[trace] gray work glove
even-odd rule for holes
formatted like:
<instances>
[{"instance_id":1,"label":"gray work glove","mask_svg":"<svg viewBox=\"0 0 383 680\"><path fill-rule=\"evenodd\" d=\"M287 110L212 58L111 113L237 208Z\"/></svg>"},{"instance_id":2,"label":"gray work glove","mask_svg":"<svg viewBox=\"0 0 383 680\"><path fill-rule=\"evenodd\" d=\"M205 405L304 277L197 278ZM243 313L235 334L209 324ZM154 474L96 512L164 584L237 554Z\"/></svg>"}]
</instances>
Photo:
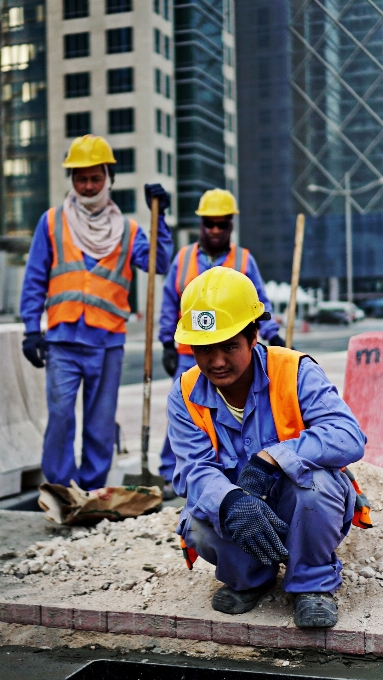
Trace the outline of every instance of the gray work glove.
<instances>
[{"instance_id":1,"label":"gray work glove","mask_svg":"<svg viewBox=\"0 0 383 680\"><path fill-rule=\"evenodd\" d=\"M253 454L248 462L244 466L237 480L237 485L250 494L265 501L272 486L276 480L273 474L279 469L255 454Z\"/></svg>"},{"instance_id":2,"label":"gray work glove","mask_svg":"<svg viewBox=\"0 0 383 680\"><path fill-rule=\"evenodd\" d=\"M270 346L275 346L286 347L286 345L285 341L282 337L277 334L267 340L268 341Z\"/></svg>"},{"instance_id":3,"label":"gray work glove","mask_svg":"<svg viewBox=\"0 0 383 680\"><path fill-rule=\"evenodd\" d=\"M25 357L37 368L41 368L45 366L44 358L45 359L47 344L42 333L40 332L33 332L31 333L26 333L22 343L22 350Z\"/></svg>"},{"instance_id":4,"label":"gray work glove","mask_svg":"<svg viewBox=\"0 0 383 680\"><path fill-rule=\"evenodd\" d=\"M169 342L163 343L163 353L162 362L165 369L169 376L173 377L177 369L178 365L178 353L173 342Z\"/></svg>"},{"instance_id":5,"label":"gray work glove","mask_svg":"<svg viewBox=\"0 0 383 680\"><path fill-rule=\"evenodd\" d=\"M267 504L260 499L236 489L228 493L223 500L220 507L220 518L221 524L231 537L233 541L239 545L244 552L266 565L271 565L275 562L279 562L286 559L289 555L278 534L286 535L289 527L286 523L279 519Z\"/></svg>"}]
</instances>

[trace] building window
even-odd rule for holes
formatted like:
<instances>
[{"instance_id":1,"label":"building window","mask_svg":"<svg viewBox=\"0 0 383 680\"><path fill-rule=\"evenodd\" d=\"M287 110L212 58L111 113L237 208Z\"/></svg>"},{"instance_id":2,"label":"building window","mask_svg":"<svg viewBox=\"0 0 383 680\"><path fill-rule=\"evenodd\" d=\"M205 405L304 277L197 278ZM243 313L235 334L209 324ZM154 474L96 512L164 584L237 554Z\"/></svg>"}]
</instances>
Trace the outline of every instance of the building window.
<instances>
[{"instance_id":1,"label":"building window","mask_svg":"<svg viewBox=\"0 0 383 680\"><path fill-rule=\"evenodd\" d=\"M165 75L165 95L167 98L171 98L171 80L169 75Z\"/></svg>"},{"instance_id":2,"label":"building window","mask_svg":"<svg viewBox=\"0 0 383 680\"><path fill-rule=\"evenodd\" d=\"M122 213L136 213L136 193L135 189L124 189L122 190L115 190L111 192L111 197L113 201L117 204L120 209Z\"/></svg>"},{"instance_id":3,"label":"building window","mask_svg":"<svg viewBox=\"0 0 383 680\"><path fill-rule=\"evenodd\" d=\"M129 52L133 51L133 27L125 27L123 28L111 29L106 31L107 37L107 53L110 54L116 53Z\"/></svg>"},{"instance_id":4,"label":"building window","mask_svg":"<svg viewBox=\"0 0 383 680\"><path fill-rule=\"evenodd\" d=\"M63 20L85 17L89 16L89 5L88 0L63 0Z\"/></svg>"},{"instance_id":5,"label":"building window","mask_svg":"<svg viewBox=\"0 0 383 680\"><path fill-rule=\"evenodd\" d=\"M115 134L127 132L134 132L134 108L122 108L120 109L113 109L108 111L108 130L109 134Z\"/></svg>"},{"instance_id":6,"label":"building window","mask_svg":"<svg viewBox=\"0 0 383 680\"><path fill-rule=\"evenodd\" d=\"M36 57L36 48L34 44L27 44L13 45L7 45L1 48L1 71L4 72L9 71L15 68L19 70L28 69L30 61Z\"/></svg>"},{"instance_id":7,"label":"building window","mask_svg":"<svg viewBox=\"0 0 383 680\"><path fill-rule=\"evenodd\" d=\"M223 9L224 13L224 20L226 31L230 34L232 31L231 12L231 8L230 4L231 0L224 0L224 5Z\"/></svg>"},{"instance_id":8,"label":"building window","mask_svg":"<svg viewBox=\"0 0 383 680\"><path fill-rule=\"evenodd\" d=\"M229 132L233 132L234 128L233 119L233 114L229 113L226 113L226 127Z\"/></svg>"},{"instance_id":9,"label":"building window","mask_svg":"<svg viewBox=\"0 0 383 680\"><path fill-rule=\"evenodd\" d=\"M226 63L228 66L232 66L232 51L231 47L227 46L225 48Z\"/></svg>"},{"instance_id":10,"label":"building window","mask_svg":"<svg viewBox=\"0 0 383 680\"><path fill-rule=\"evenodd\" d=\"M226 153L227 159L227 163L231 165L235 164L234 163L234 150L232 146L227 146L227 155Z\"/></svg>"},{"instance_id":11,"label":"building window","mask_svg":"<svg viewBox=\"0 0 383 680\"><path fill-rule=\"evenodd\" d=\"M86 57L90 55L90 47L89 32L84 32L80 33L76 33L64 35L64 58L69 59L71 58Z\"/></svg>"},{"instance_id":12,"label":"building window","mask_svg":"<svg viewBox=\"0 0 383 680\"><path fill-rule=\"evenodd\" d=\"M107 90L108 94L113 94L125 92L130 92L134 91L134 71L132 67L123 68L111 69L107 71Z\"/></svg>"},{"instance_id":13,"label":"building window","mask_svg":"<svg viewBox=\"0 0 383 680\"><path fill-rule=\"evenodd\" d=\"M166 59L170 60L171 57L170 52L170 39L168 36L164 36L164 55Z\"/></svg>"},{"instance_id":14,"label":"building window","mask_svg":"<svg viewBox=\"0 0 383 680\"><path fill-rule=\"evenodd\" d=\"M106 14L120 13L124 12L128 12L133 10L132 0L106 0L106 9L105 7Z\"/></svg>"},{"instance_id":15,"label":"building window","mask_svg":"<svg viewBox=\"0 0 383 680\"><path fill-rule=\"evenodd\" d=\"M162 150L158 149L157 148L156 154L156 158L157 172L161 174L163 171L163 154Z\"/></svg>"},{"instance_id":16,"label":"building window","mask_svg":"<svg viewBox=\"0 0 383 680\"><path fill-rule=\"evenodd\" d=\"M167 114L166 115L166 136L170 138L172 137L172 120L171 115Z\"/></svg>"},{"instance_id":17,"label":"building window","mask_svg":"<svg viewBox=\"0 0 383 680\"><path fill-rule=\"evenodd\" d=\"M161 77L161 73L160 69L155 69L155 73L154 71L155 77L155 91L156 93L161 94L162 90L161 83L162 78Z\"/></svg>"},{"instance_id":18,"label":"building window","mask_svg":"<svg viewBox=\"0 0 383 680\"><path fill-rule=\"evenodd\" d=\"M159 54L161 54L161 31L160 33L159 29L155 28L154 31L154 51Z\"/></svg>"},{"instance_id":19,"label":"building window","mask_svg":"<svg viewBox=\"0 0 383 680\"><path fill-rule=\"evenodd\" d=\"M135 157L135 148L125 148L123 149L117 149L113 150L114 155L117 163L114 167L116 173L131 173L135 172L136 168Z\"/></svg>"},{"instance_id":20,"label":"building window","mask_svg":"<svg viewBox=\"0 0 383 680\"><path fill-rule=\"evenodd\" d=\"M91 112L83 112L81 113L74 113L66 114L65 120L66 128L66 137L73 137L82 136L91 133Z\"/></svg>"},{"instance_id":21,"label":"building window","mask_svg":"<svg viewBox=\"0 0 383 680\"><path fill-rule=\"evenodd\" d=\"M157 133L161 134L162 132L162 111L158 109L157 109L155 113L155 129Z\"/></svg>"},{"instance_id":22,"label":"building window","mask_svg":"<svg viewBox=\"0 0 383 680\"><path fill-rule=\"evenodd\" d=\"M160 0L153 0L153 10L155 13L160 14Z\"/></svg>"},{"instance_id":23,"label":"building window","mask_svg":"<svg viewBox=\"0 0 383 680\"><path fill-rule=\"evenodd\" d=\"M226 97L231 100L233 99L233 83L231 80L227 79L226 80Z\"/></svg>"},{"instance_id":24,"label":"building window","mask_svg":"<svg viewBox=\"0 0 383 680\"><path fill-rule=\"evenodd\" d=\"M90 96L90 72L84 72L82 73L66 74L64 78L65 78L65 98L73 98L77 97Z\"/></svg>"},{"instance_id":25,"label":"building window","mask_svg":"<svg viewBox=\"0 0 383 680\"><path fill-rule=\"evenodd\" d=\"M170 16L169 9L169 0L164 0L164 10L163 15L165 20L169 20L169 14Z\"/></svg>"},{"instance_id":26,"label":"building window","mask_svg":"<svg viewBox=\"0 0 383 680\"><path fill-rule=\"evenodd\" d=\"M171 177L173 173L172 168L173 163L172 162L172 155L168 153L166 156L167 168L167 174L170 178Z\"/></svg>"}]
</instances>

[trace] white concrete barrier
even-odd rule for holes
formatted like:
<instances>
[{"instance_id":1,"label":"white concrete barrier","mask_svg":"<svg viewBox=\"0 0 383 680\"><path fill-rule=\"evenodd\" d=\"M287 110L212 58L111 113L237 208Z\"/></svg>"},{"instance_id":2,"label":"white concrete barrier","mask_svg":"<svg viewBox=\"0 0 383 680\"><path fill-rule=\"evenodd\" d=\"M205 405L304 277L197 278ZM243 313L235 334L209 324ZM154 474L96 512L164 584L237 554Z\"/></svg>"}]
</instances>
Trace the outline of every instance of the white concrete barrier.
<instances>
[{"instance_id":1,"label":"white concrete barrier","mask_svg":"<svg viewBox=\"0 0 383 680\"><path fill-rule=\"evenodd\" d=\"M0 498L21 492L22 473L36 470L36 483L40 467L43 435L47 416L45 394L45 371L36 369L24 358L21 348L23 333L23 324L0 324Z\"/></svg>"}]
</instances>

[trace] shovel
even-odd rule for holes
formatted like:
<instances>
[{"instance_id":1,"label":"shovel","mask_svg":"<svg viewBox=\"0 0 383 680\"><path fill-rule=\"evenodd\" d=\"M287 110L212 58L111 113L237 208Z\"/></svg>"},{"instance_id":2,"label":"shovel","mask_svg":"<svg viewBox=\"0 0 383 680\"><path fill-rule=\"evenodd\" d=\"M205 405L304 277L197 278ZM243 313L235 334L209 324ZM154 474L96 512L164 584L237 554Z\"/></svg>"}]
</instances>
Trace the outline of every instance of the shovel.
<instances>
[{"instance_id":1,"label":"shovel","mask_svg":"<svg viewBox=\"0 0 383 680\"><path fill-rule=\"evenodd\" d=\"M143 402L142 421L141 444L141 475L125 474L123 480L123 486L159 486L162 491L165 482L164 477L152 474L149 469L148 462L149 439L150 433L150 410L153 356L152 351L153 338L154 304L156 261L159 206L159 199L155 197L151 199L151 219L150 240L147 295L146 318L144 371L143 382Z\"/></svg>"}]
</instances>

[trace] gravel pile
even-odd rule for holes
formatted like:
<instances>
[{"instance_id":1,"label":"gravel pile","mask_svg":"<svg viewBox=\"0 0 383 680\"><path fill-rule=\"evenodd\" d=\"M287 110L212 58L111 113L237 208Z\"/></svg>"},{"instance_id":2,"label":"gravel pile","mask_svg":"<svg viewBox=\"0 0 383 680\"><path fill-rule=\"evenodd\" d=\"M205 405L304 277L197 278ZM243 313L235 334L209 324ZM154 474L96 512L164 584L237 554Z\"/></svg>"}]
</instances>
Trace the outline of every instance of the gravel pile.
<instances>
[{"instance_id":1,"label":"gravel pile","mask_svg":"<svg viewBox=\"0 0 383 680\"><path fill-rule=\"evenodd\" d=\"M180 509L166 508L160 512L116 523L103 520L94 528L71 528L67 537L57 536L33 544L23 553L9 550L1 555L0 580L1 598L8 600L63 602L69 606L97 607L112 610L139 611L147 609L151 612L200 616L212 615L210 599L219 585L214 576L214 567L198 558L191 573L186 569L179 543L179 537L174 533ZM353 527L337 552L344 565L344 583L336 595L340 611L340 624L352 630L355 626L377 630L383 627L383 528L381 519L383 507L383 470L367 463L359 463L352 466L359 483L371 502L374 529L364 530ZM272 625L292 625L292 609L293 597L282 590L281 583L284 568L282 564L277 584L261 601L256 609L242 617ZM219 618L224 616L215 612L214 616Z\"/></svg>"},{"instance_id":2,"label":"gravel pile","mask_svg":"<svg viewBox=\"0 0 383 680\"><path fill-rule=\"evenodd\" d=\"M82 595L97 590L116 590L127 591L133 589L146 598L150 597L155 586L161 578L173 570L173 555L167 555L166 566L154 557L152 549L142 549L144 544L150 543L179 551L179 540L174 531L179 510L172 508L166 508L160 513L126 519L121 522L113 523L104 518L95 528L73 528L67 538L60 536L44 541L38 541L28 547L24 553L10 552L0 555L5 562L0 571L5 576L14 576L18 579L29 581L33 575L33 582L44 581L44 587L67 582L82 582ZM183 560L178 559L178 567L183 566ZM74 588L78 595L78 588Z\"/></svg>"}]
</instances>

